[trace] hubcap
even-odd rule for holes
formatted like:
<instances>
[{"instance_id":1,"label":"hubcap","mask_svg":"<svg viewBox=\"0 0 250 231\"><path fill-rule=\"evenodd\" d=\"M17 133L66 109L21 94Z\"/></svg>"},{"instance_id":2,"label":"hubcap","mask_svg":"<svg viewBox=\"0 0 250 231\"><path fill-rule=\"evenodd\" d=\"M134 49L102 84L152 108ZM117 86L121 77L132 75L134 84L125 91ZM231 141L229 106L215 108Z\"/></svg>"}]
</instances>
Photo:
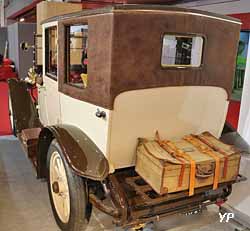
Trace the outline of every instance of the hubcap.
<instances>
[{"instance_id":1,"label":"hubcap","mask_svg":"<svg viewBox=\"0 0 250 231\"><path fill-rule=\"evenodd\" d=\"M70 200L68 182L64 165L62 160L61 157L57 151L56 151L52 153L50 161L50 184L52 196L54 204L54 206L59 217L63 223L67 223L69 221L70 211Z\"/></svg>"},{"instance_id":2,"label":"hubcap","mask_svg":"<svg viewBox=\"0 0 250 231\"><path fill-rule=\"evenodd\" d=\"M52 184L52 188L54 193L57 194L60 192L59 185L59 183L57 181Z\"/></svg>"}]
</instances>

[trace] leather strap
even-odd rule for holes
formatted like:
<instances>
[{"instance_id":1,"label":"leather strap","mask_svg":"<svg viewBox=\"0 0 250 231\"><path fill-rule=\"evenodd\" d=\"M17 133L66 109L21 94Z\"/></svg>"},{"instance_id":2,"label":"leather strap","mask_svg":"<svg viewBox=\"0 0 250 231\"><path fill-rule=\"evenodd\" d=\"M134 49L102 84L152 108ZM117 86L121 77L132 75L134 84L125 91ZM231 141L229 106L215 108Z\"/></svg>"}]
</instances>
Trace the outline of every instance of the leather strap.
<instances>
[{"instance_id":1,"label":"leather strap","mask_svg":"<svg viewBox=\"0 0 250 231\"><path fill-rule=\"evenodd\" d=\"M184 136L186 137L182 138L191 144L195 147L201 152L210 156L215 160L215 168L214 177L213 188L214 190L218 188L219 179L220 171L220 159L209 147L205 147L207 146L201 144L200 140L197 139L196 136L190 135L188 136Z\"/></svg>"},{"instance_id":2,"label":"leather strap","mask_svg":"<svg viewBox=\"0 0 250 231\"><path fill-rule=\"evenodd\" d=\"M164 143L170 147L173 151L177 153L176 155L177 155L189 161L190 163L190 173L189 190L189 196L190 196L194 195L195 181L195 177L196 163L188 154L181 150L176 147L175 144L170 141L165 140Z\"/></svg>"},{"instance_id":3,"label":"leather strap","mask_svg":"<svg viewBox=\"0 0 250 231\"><path fill-rule=\"evenodd\" d=\"M158 131L156 133L156 140L160 145L162 147L168 152L170 153L174 153L175 157L183 158L189 161L190 163L190 172L189 191L189 196L190 196L194 195L195 181L195 176L196 164L194 160L186 153L180 149L177 148L174 143L168 140L162 140L160 139ZM180 177L182 174L182 179L184 175L184 169L182 173L181 171ZM185 163L184 166L185 168Z\"/></svg>"},{"instance_id":4,"label":"leather strap","mask_svg":"<svg viewBox=\"0 0 250 231\"><path fill-rule=\"evenodd\" d=\"M181 163L181 167L178 183L178 187L181 187L183 183L184 174L185 170L185 161L178 156L176 154L173 150L168 147L169 146L164 143L165 142L157 141L160 146L166 151L170 154L171 154L172 157L180 161Z\"/></svg>"},{"instance_id":5,"label":"leather strap","mask_svg":"<svg viewBox=\"0 0 250 231\"><path fill-rule=\"evenodd\" d=\"M205 136L199 135L195 136L196 135L191 135L194 136L215 151L218 152L224 156L224 161L223 174L223 178L226 178L228 166L228 156L226 152L213 144L204 137Z\"/></svg>"},{"instance_id":6,"label":"leather strap","mask_svg":"<svg viewBox=\"0 0 250 231\"><path fill-rule=\"evenodd\" d=\"M185 170L185 161L181 158L177 156L176 156L175 152L172 151L168 146L164 144L165 143L161 141L158 131L156 133L156 139L155 139L156 141L160 146L162 148L171 155L171 156L179 161L180 161L181 165L181 167L178 183L178 187L181 187L183 183L184 174Z\"/></svg>"}]
</instances>

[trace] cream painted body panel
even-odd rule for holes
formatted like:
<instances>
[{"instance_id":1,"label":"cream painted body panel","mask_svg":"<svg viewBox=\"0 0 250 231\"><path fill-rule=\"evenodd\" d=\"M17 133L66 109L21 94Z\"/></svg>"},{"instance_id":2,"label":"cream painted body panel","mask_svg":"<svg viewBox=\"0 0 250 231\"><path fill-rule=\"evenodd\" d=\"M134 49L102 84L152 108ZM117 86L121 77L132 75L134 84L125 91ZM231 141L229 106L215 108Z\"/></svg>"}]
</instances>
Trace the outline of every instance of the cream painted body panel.
<instances>
[{"instance_id":1,"label":"cream painted body panel","mask_svg":"<svg viewBox=\"0 0 250 231\"><path fill-rule=\"evenodd\" d=\"M155 134L156 130L158 130L162 138L168 138L180 137L192 133L196 134L201 132L208 131L217 137L221 135L226 116L228 105L227 99L228 95L224 89L215 87L193 86L183 87L170 87L158 88L130 91L118 95L115 100L110 130L108 158L110 163L115 169L134 165L135 161L135 155L138 137L142 137L153 138Z\"/></svg>"},{"instance_id":2,"label":"cream painted body panel","mask_svg":"<svg viewBox=\"0 0 250 231\"><path fill-rule=\"evenodd\" d=\"M39 118L43 125L44 123L44 125L48 124L48 115L46 105L46 101L45 97L46 97L45 89L44 87L37 84L38 92L38 110Z\"/></svg>"},{"instance_id":3,"label":"cream painted body panel","mask_svg":"<svg viewBox=\"0 0 250 231\"><path fill-rule=\"evenodd\" d=\"M61 118L60 101L58 87L58 82L44 75L43 80L43 84L44 85L39 88L38 88L40 92L42 91L43 96L45 100L44 101L44 108L40 111L39 115L41 119L42 124L45 125L53 125L61 123Z\"/></svg>"},{"instance_id":4,"label":"cream painted body panel","mask_svg":"<svg viewBox=\"0 0 250 231\"><path fill-rule=\"evenodd\" d=\"M81 129L100 149L107 157L107 148L109 133L110 122L111 116L111 111L95 105L82 101L75 99L64 94L60 92L61 114L61 119L62 124L68 124L73 125ZM96 112L98 108L101 111L106 111L106 119L96 117Z\"/></svg>"}]
</instances>

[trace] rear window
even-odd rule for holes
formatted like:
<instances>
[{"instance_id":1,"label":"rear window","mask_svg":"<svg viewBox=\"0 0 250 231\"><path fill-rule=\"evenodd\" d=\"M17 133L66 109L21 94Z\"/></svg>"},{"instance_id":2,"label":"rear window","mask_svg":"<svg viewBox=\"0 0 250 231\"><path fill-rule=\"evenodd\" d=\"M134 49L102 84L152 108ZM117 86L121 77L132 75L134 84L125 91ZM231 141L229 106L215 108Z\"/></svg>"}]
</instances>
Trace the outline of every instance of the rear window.
<instances>
[{"instance_id":1,"label":"rear window","mask_svg":"<svg viewBox=\"0 0 250 231\"><path fill-rule=\"evenodd\" d=\"M161 65L164 67L200 67L201 65L203 49L203 45L204 41L203 37L199 36L191 36L171 35L164 35L162 49Z\"/></svg>"}]
</instances>

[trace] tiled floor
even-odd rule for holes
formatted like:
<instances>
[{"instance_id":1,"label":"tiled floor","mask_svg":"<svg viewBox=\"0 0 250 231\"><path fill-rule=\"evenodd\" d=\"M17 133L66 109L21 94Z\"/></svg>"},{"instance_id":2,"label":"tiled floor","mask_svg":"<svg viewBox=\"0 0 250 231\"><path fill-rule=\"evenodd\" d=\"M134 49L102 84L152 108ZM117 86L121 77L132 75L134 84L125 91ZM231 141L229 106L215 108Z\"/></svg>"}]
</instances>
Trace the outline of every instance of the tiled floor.
<instances>
[{"instance_id":1,"label":"tiled floor","mask_svg":"<svg viewBox=\"0 0 250 231\"><path fill-rule=\"evenodd\" d=\"M48 196L46 182L42 182L36 179L35 172L30 163L26 158L17 140L12 137L1 137L0 140L0 231L57 231L59 230L54 221L51 211ZM167 230L176 231L187 231L191 230L202 231L212 231L216 230L221 231L232 231L236 229L233 224L221 224L219 221L219 216L217 207L209 207L208 210L198 215L187 216L181 215L175 216L155 224L151 230L163 231ZM110 231L115 229L109 216L94 210L89 227L88 227L87 231Z\"/></svg>"}]
</instances>

